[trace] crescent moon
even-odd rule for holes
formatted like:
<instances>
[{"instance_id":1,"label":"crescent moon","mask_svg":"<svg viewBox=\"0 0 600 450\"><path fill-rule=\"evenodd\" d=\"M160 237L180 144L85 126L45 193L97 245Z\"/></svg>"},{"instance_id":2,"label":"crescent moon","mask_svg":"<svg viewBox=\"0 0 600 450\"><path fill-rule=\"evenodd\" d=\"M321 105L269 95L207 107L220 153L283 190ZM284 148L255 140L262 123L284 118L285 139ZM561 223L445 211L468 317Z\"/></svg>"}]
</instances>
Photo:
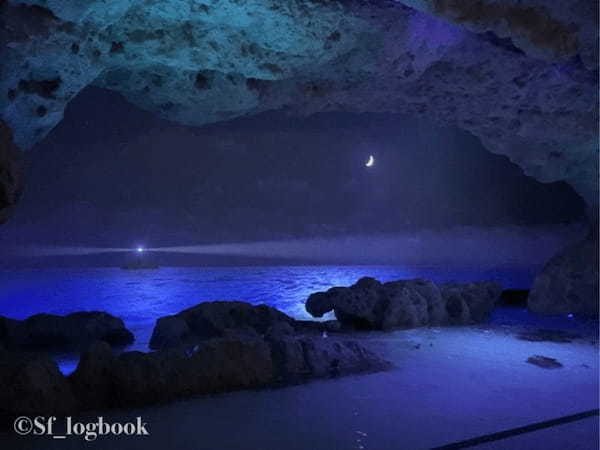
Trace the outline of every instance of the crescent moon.
<instances>
[{"instance_id":1,"label":"crescent moon","mask_svg":"<svg viewBox=\"0 0 600 450\"><path fill-rule=\"evenodd\" d=\"M365 165L367 167L371 167L373 166L375 161L373 155L370 155L368 160Z\"/></svg>"}]
</instances>

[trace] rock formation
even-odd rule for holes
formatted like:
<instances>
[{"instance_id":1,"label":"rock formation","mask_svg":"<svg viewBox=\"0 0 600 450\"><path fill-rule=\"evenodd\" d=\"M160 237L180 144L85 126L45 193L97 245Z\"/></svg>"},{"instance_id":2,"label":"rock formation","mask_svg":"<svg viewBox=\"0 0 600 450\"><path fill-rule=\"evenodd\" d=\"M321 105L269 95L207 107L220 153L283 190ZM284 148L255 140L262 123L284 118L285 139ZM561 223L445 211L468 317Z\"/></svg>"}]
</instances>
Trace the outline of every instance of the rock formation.
<instances>
[{"instance_id":1,"label":"rock formation","mask_svg":"<svg viewBox=\"0 0 600 450\"><path fill-rule=\"evenodd\" d=\"M224 337L231 333L244 333L253 336L264 335L273 326L279 323L293 324L295 320L276 309L265 305L254 306L244 302L234 301L217 301L202 303L172 316L161 317L157 321L150 342L150 347L155 349L175 347L183 345L192 345L202 340L219 337Z\"/></svg>"},{"instance_id":2,"label":"rock formation","mask_svg":"<svg viewBox=\"0 0 600 450\"><path fill-rule=\"evenodd\" d=\"M138 352L127 352L117 356L112 356L107 345L97 345L84 355L77 370L70 377L76 396L86 408L130 407L160 403L183 397L279 385L299 382L314 378L331 377L359 372L383 370L389 365L357 342L334 339L325 339L320 336L289 336L267 339L256 337L208 339L193 349L175 348L146 353Z\"/></svg>"},{"instance_id":3,"label":"rock formation","mask_svg":"<svg viewBox=\"0 0 600 450\"><path fill-rule=\"evenodd\" d=\"M0 224L6 221L21 195L23 184L23 172L21 163L22 159L20 150L14 144L11 130L5 122L0 119Z\"/></svg>"},{"instance_id":4,"label":"rock formation","mask_svg":"<svg viewBox=\"0 0 600 450\"><path fill-rule=\"evenodd\" d=\"M64 317L41 314L21 322L4 319L0 324L0 344L5 343L8 350L0 346L0 383L12 388L0 393L0 429L21 414L69 414L92 409L144 406L192 396L297 383L312 379L384 370L391 365L356 341L321 334L322 329L331 329L331 324L318 325L294 320L277 310L263 305L254 306L241 302L209 302L186 310L177 315L158 320L152 337L153 346L160 350L147 353L136 351L115 354L105 339L124 335L122 328L99 325L103 322L115 324L113 318L104 313L75 313ZM42 337L54 344L51 348L73 348L73 341L77 339L88 344L80 359L77 369L68 378L61 374L55 362L44 354L22 352L23 348L39 350ZM177 319L186 324L185 333L177 333L181 328L171 319Z\"/></svg>"},{"instance_id":5,"label":"rock formation","mask_svg":"<svg viewBox=\"0 0 600 450\"><path fill-rule=\"evenodd\" d=\"M531 0L524 2L429 0L331 2L254 0L248 2L172 0L158 3L147 0L126 0L110 6L99 0L85 2L50 0L7 1L0 12L6 25L0 43L6 70L0 75L0 117L14 129L16 144L26 149L44 137L61 119L66 104L86 86L91 84L118 91L135 104L171 120L196 125L281 108L300 114L336 110L401 112L427 116L467 130L480 137L489 150L507 155L530 175L542 181L568 180L590 203L597 203L597 44L598 34L596 6L584 0L569 2Z\"/></svg>"},{"instance_id":6,"label":"rock formation","mask_svg":"<svg viewBox=\"0 0 600 450\"><path fill-rule=\"evenodd\" d=\"M7 318L0 316L0 343L8 350L29 350L33 351L46 350L56 350L60 351L75 350L85 348L96 340L102 340L114 346L123 346L134 342L134 336L125 326L122 320L104 312L77 312L63 316L48 314L36 314L22 321Z\"/></svg>"},{"instance_id":7,"label":"rock formation","mask_svg":"<svg viewBox=\"0 0 600 450\"><path fill-rule=\"evenodd\" d=\"M584 239L570 246L549 260L535 281L528 298L528 305L531 310L544 313L581 314L598 317L599 311L599 252L598 229L596 224Z\"/></svg>"},{"instance_id":8,"label":"rock formation","mask_svg":"<svg viewBox=\"0 0 600 450\"><path fill-rule=\"evenodd\" d=\"M272 337L297 333L320 333L324 331L339 331L339 323L332 321L319 322L298 320L293 319L275 308L265 305L253 305L239 301L214 301L205 302L180 312L175 315L162 317L157 320L150 342L150 348L161 349L185 346L189 347L211 338L228 337Z\"/></svg>"},{"instance_id":9,"label":"rock formation","mask_svg":"<svg viewBox=\"0 0 600 450\"><path fill-rule=\"evenodd\" d=\"M75 411L79 408L79 404L67 379L60 372L55 362L46 356L21 353L12 353L0 349L0 385L4 387L0 392L0 429L7 427L20 415L59 414L65 414Z\"/></svg>"},{"instance_id":10,"label":"rock formation","mask_svg":"<svg viewBox=\"0 0 600 450\"><path fill-rule=\"evenodd\" d=\"M325 292L313 293L306 302L306 310L315 317L320 317L333 310L341 325L356 329L364 329L387 330L398 327L406 328L430 325L465 325L482 321L488 316L501 295L501 286L493 282L482 282L463 284L446 284L439 286L430 281L418 279L382 283L372 278L363 278L351 287L334 287Z\"/></svg>"}]
</instances>

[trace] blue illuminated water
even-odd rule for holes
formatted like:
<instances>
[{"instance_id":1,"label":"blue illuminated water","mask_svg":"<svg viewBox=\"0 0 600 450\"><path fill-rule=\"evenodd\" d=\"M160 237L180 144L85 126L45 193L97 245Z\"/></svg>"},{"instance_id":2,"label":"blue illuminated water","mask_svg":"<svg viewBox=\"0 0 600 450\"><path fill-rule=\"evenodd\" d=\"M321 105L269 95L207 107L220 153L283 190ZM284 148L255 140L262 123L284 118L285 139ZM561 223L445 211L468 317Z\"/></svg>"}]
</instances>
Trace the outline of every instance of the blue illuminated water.
<instances>
[{"instance_id":1,"label":"blue illuminated water","mask_svg":"<svg viewBox=\"0 0 600 450\"><path fill-rule=\"evenodd\" d=\"M116 268L57 269L41 269L0 271L0 315L21 319L37 313L65 314L76 311L102 310L122 318L129 329L135 334L136 340L133 349L146 350L155 321L159 317L176 313L201 302L215 300L241 300L256 304L264 303L275 307L296 318L310 319L304 308L304 302L311 293L324 290L334 286L349 286L364 276L371 276L383 281L420 277L437 281L497 280L506 288L529 287L533 277L533 271L508 269L465 270L424 267L372 266L276 266L272 267L178 267L133 271Z\"/></svg>"}]
</instances>

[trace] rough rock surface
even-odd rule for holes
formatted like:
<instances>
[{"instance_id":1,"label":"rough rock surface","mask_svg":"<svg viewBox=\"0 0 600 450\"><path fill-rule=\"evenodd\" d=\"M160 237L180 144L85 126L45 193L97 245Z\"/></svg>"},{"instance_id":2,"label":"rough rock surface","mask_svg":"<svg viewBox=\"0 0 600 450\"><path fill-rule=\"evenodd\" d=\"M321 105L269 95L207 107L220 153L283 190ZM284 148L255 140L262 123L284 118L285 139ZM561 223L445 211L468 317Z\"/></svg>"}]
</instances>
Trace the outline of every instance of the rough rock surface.
<instances>
[{"instance_id":1,"label":"rough rock surface","mask_svg":"<svg viewBox=\"0 0 600 450\"><path fill-rule=\"evenodd\" d=\"M451 323L458 317L465 320L459 320L457 324L461 324L465 321L480 322L486 319L493 308L500 298L502 291L501 287L498 283L492 282L473 282L464 284L444 284L439 287L441 291L448 315L448 319Z\"/></svg>"},{"instance_id":2,"label":"rough rock surface","mask_svg":"<svg viewBox=\"0 0 600 450\"><path fill-rule=\"evenodd\" d=\"M549 260L535 280L528 299L528 306L531 310L542 313L581 314L598 317L599 311L599 250L598 228L596 224L584 239L567 248Z\"/></svg>"},{"instance_id":3,"label":"rough rock surface","mask_svg":"<svg viewBox=\"0 0 600 450\"><path fill-rule=\"evenodd\" d=\"M206 340L192 349L174 348L147 353L137 352L127 352L117 356L112 355L107 345L95 344L83 357L77 369L70 377L76 396L86 408L129 407L160 403L183 397L293 383L312 378L329 377L352 373L386 369L389 365L356 342L317 337L287 335L266 340L260 337L228 338L214 338Z\"/></svg>"},{"instance_id":4,"label":"rough rock surface","mask_svg":"<svg viewBox=\"0 0 600 450\"><path fill-rule=\"evenodd\" d=\"M442 325L449 324L458 325L478 322L486 318L500 297L502 286L493 282L480 282L464 284L449 284L438 286L430 281L418 279L382 283L372 278L363 278L351 287L337 287L311 295L306 302L306 310L316 318L332 310L341 324L352 328L388 330L397 327L415 327L429 325Z\"/></svg>"},{"instance_id":5,"label":"rough rock surface","mask_svg":"<svg viewBox=\"0 0 600 450\"><path fill-rule=\"evenodd\" d=\"M10 350L71 350L84 348L96 340L103 340L112 345L118 346L130 344L134 339L133 334L126 329L122 320L104 312L78 312L63 316L48 314L36 314L22 321L6 318L0 316L0 342L4 343L5 347Z\"/></svg>"},{"instance_id":6,"label":"rough rock surface","mask_svg":"<svg viewBox=\"0 0 600 450\"><path fill-rule=\"evenodd\" d=\"M150 342L150 347L155 349L185 345L190 345L200 341L216 337L223 337L237 333L257 336L263 335L275 324L282 323L293 324L295 320L276 309L265 305L254 306L244 302L234 301L216 301L202 303L171 316L162 317L157 320Z\"/></svg>"},{"instance_id":7,"label":"rough rock surface","mask_svg":"<svg viewBox=\"0 0 600 450\"><path fill-rule=\"evenodd\" d=\"M0 427L4 428L20 415L64 414L77 410L79 405L68 381L60 372L55 362L45 356L24 354L17 354L4 351L0 351L0 386L4 387L0 391Z\"/></svg>"},{"instance_id":8,"label":"rough rock surface","mask_svg":"<svg viewBox=\"0 0 600 450\"><path fill-rule=\"evenodd\" d=\"M266 305L252 305L248 303L239 301L213 301L203 303L182 311L175 315L162 317L157 320L150 342L150 348L155 349L170 348L184 346L191 346L207 339L219 337L253 337L287 335L295 333L320 333L324 331L339 331L340 325L338 321L328 321L320 322L296 320L276 309Z\"/></svg>"},{"instance_id":9,"label":"rough rock surface","mask_svg":"<svg viewBox=\"0 0 600 450\"><path fill-rule=\"evenodd\" d=\"M306 0L252 0L247 2L206 0L125 0L109 4L99 0L9 0L0 6L0 18L5 22L0 41L4 70L0 76L0 117L13 128L17 145L27 149L44 137L61 119L66 104L86 86L92 84L120 92L134 104L177 122L197 125L280 108L293 113L336 110L410 113L426 116L467 130L480 137L489 150L507 155L530 175L544 182L566 180L592 205L597 205L598 36L597 3L584 0L570 2L537 0L426 0L329 2Z\"/></svg>"},{"instance_id":10,"label":"rough rock surface","mask_svg":"<svg viewBox=\"0 0 600 450\"><path fill-rule=\"evenodd\" d=\"M191 396L296 383L315 378L334 377L347 374L385 370L391 365L357 342L324 335L314 332L333 328L331 323L316 328L302 321L295 321L277 310L264 305L254 306L241 302L213 302L188 309L166 321L159 320L153 337L162 349L147 353L135 351L115 355L109 344L132 338L121 321L103 312L75 313L64 317L40 314L22 321L0 318L0 386L11 386L0 393L0 427L5 427L18 414L64 414L93 409L144 406ZM63 376L54 362L44 355L23 353L23 349L74 348L84 343L88 344L75 371L68 377ZM185 322L187 335L176 334L182 328L173 327L171 319Z\"/></svg>"},{"instance_id":11,"label":"rough rock surface","mask_svg":"<svg viewBox=\"0 0 600 450\"><path fill-rule=\"evenodd\" d=\"M23 187L23 173L21 152L14 143L11 129L4 121L0 120L0 224L7 220L21 195Z\"/></svg>"}]
</instances>

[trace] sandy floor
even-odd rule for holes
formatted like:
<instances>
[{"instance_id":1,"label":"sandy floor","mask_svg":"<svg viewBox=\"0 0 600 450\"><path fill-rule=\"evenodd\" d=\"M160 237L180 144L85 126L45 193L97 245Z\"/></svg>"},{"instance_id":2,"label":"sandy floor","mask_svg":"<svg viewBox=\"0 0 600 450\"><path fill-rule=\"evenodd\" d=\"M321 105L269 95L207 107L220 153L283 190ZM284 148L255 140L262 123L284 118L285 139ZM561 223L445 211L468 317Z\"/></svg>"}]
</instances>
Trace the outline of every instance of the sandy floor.
<instances>
[{"instance_id":1,"label":"sandy floor","mask_svg":"<svg viewBox=\"0 0 600 450\"><path fill-rule=\"evenodd\" d=\"M518 320L497 320L492 325L473 327L406 330L387 334L371 333L362 336L368 344L394 362L395 368L388 372L312 382L304 385L257 392L242 392L183 401L161 407L94 414L90 416L103 415L106 421L117 420L127 421L141 415L152 435L148 438L135 437L103 438L88 443L78 436L58 441L47 437L27 438L9 434L0 435L1 448L60 449L64 448L117 449L153 448L231 450L326 450L359 449L372 450L425 449L550 419L598 408L599 370L597 335L593 328L578 331L583 336L569 343L533 342L516 339L516 335L523 326ZM595 417L476 447L483 449L598 449L598 418ZM556 369L543 369L525 362L531 355L542 355L558 359L564 367Z\"/></svg>"}]
</instances>

